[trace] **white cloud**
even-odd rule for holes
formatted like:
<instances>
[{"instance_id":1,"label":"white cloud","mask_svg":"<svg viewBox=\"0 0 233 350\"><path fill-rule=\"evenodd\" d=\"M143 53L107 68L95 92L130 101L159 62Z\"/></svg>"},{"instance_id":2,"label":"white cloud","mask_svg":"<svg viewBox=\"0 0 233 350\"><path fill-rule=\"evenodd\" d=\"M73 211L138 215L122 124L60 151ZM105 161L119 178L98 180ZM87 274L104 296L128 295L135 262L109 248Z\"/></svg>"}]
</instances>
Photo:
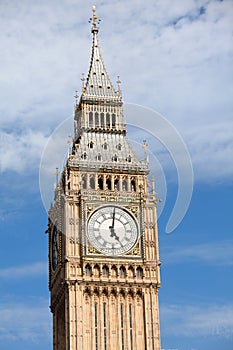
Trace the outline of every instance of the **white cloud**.
<instances>
[{"instance_id":1,"label":"white cloud","mask_svg":"<svg viewBox=\"0 0 233 350\"><path fill-rule=\"evenodd\" d=\"M125 0L126 1L102 1L99 7L97 3L97 12L102 19L100 26L100 42L107 69L114 78L120 72L125 100L149 106L165 115L179 130L184 136L191 135L189 145L196 164L199 179L210 179L209 173L216 173L216 166L220 163L218 176L229 178L233 175L229 160L231 150L229 140L229 132L225 134L225 128L232 114L233 73L232 68L232 27L233 9L231 1L203 0L196 1L150 0L146 2ZM83 71L87 71L89 62L91 42L88 23L91 12L92 2L88 0L85 4L74 1L53 1L36 3L24 0L19 3L15 1L1 3L0 39L2 48L0 63L3 68L0 85L1 91L1 123L8 132L7 140L8 148L3 163L3 169L22 170L26 165L25 159L33 160L33 152L30 152L30 146L15 138L15 128L20 135L25 134L24 130L30 129L38 136L41 131L42 138L56 125L72 113L74 91L81 88L80 78ZM213 129L221 129L221 141L213 137ZM19 142L20 156L8 143ZM207 157L211 159L210 165L205 167ZM223 143L228 145L223 152L221 147ZM211 140L206 150L206 140ZM15 161L10 163L13 156Z\"/></svg>"},{"instance_id":2,"label":"white cloud","mask_svg":"<svg viewBox=\"0 0 233 350\"><path fill-rule=\"evenodd\" d=\"M187 246L167 246L163 248L163 259L164 263L170 263L174 264L178 263L182 263L185 261L201 261L213 265L218 265L233 266L233 241L222 241L220 242L211 242L203 244L199 244Z\"/></svg>"},{"instance_id":3,"label":"white cloud","mask_svg":"<svg viewBox=\"0 0 233 350\"><path fill-rule=\"evenodd\" d=\"M5 279L11 279L13 275L15 279L19 278L32 277L36 277L40 275L46 275L47 273L47 263L41 262L37 262L35 263L34 263L22 266L16 266L4 268L0 269L0 278Z\"/></svg>"},{"instance_id":4,"label":"white cloud","mask_svg":"<svg viewBox=\"0 0 233 350\"><path fill-rule=\"evenodd\" d=\"M12 341L23 340L34 342L39 340L42 341L46 340L49 341L51 336L51 323L47 301L37 300L35 304L31 305L30 306L28 301L27 304L17 303L13 302L4 304L0 304L0 337L1 341L8 340Z\"/></svg>"},{"instance_id":5,"label":"white cloud","mask_svg":"<svg viewBox=\"0 0 233 350\"><path fill-rule=\"evenodd\" d=\"M27 130L18 135L17 132L9 133L11 132L0 132L1 139L0 144L1 155L0 164L0 173L8 170L15 171L20 173L25 171L28 173L32 170L39 167L39 164L42 151L47 139L42 133L37 131Z\"/></svg>"},{"instance_id":6,"label":"white cloud","mask_svg":"<svg viewBox=\"0 0 233 350\"><path fill-rule=\"evenodd\" d=\"M197 337L204 336L214 336L227 338L232 337L233 331L233 304L213 305L196 305L173 304L169 305L161 305L160 309L161 321L161 327L164 335L187 336Z\"/></svg>"},{"instance_id":7,"label":"white cloud","mask_svg":"<svg viewBox=\"0 0 233 350\"><path fill-rule=\"evenodd\" d=\"M219 180L232 179L233 173L233 164L232 160L233 154L233 123L230 119L222 122L217 122L209 124L202 124L201 130L196 126L183 137L186 141L191 155L192 161L194 167L195 179L199 181L209 182L213 180Z\"/></svg>"}]
</instances>

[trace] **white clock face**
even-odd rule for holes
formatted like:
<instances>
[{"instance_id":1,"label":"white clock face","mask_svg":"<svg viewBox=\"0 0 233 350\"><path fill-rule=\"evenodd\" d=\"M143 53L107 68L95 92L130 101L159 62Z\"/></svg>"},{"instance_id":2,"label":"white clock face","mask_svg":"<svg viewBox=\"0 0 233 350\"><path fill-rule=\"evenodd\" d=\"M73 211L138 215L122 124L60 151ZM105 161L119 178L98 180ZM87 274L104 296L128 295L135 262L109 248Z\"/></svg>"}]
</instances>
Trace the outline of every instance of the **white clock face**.
<instances>
[{"instance_id":1,"label":"white clock face","mask_svg":"<svg viewBox=\"0 0 233 350\"><path fill-rule=\"evenodd\" d=\"M125 253L132 249L137 241L138 237L138 227L136 221L130 213L124 209L116 206L104 206L93 213L90 218L87 225L88 238L93 247L99 251L107 255L120 255Z\"/></svg>"}]
</instances>

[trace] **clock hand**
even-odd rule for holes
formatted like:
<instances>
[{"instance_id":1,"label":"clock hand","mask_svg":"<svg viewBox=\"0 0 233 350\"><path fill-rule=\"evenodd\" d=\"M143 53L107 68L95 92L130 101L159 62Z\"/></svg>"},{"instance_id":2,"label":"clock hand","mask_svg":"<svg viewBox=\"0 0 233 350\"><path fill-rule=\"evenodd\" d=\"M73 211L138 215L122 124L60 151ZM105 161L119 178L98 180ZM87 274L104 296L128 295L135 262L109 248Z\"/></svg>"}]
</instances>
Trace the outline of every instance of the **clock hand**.
<instances>
[{"instance_id":1,"label":"clock hand","mask_svg":"<svg viewBox=\"0 0 233 350\"><path fill-rule=\"evenodd\" d=\"M123 246L121 242L120 241L119 235L118 237L115 231L113 227L112 229L112 226L108 227L110 228L110 232L111 232L110 236L112 237L116 237L114 238L119 242L121 246Z\"/></svg>"},{"instance_id":2,"label":"clock hand","mask_svg":"<svg viewBox=\"0 0 233 350\"><path fill-rule=\"evenodd\" d=\"M113 237L118 237L116 234L116 233L113 227L111 226L109 226L110 232L111 232L110 236Z\"/></svg>"},{"instance_id":3,"label":"clock hand","mask_svg":"<svg viewBox=\"0 0 233 350\"><path fill-rule=\"evenodd\" d=\"M109 227L111 233L111 237L115 237L114 236L116 237L116 234L114 229L115 217L115 208L114 206L112 220L112 225L110 226Z\"/></svg>"},{"instance_id":4,"label":"clock hand","mask_svg":"<svg viewBox=\"0 0 233 350\"><path fill-rule=\"evenodd\" d=\"M115 208L114 206L113 212L112 225L108 227L111 229L115 228L114 227L115 219Z\"/></svg>"}]
</instances>

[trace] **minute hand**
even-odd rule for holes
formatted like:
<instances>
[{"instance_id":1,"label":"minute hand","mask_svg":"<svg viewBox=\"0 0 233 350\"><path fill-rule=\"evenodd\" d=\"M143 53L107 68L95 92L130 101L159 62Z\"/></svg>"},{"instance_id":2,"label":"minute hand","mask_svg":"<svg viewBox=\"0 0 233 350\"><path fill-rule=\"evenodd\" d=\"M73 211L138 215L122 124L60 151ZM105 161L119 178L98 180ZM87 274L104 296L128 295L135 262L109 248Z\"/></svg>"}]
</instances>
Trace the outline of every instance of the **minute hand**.
<instances>
[{"instance_id":1,"label":"minute hand","mask_svg":"<svg viewBox=\"0 0 233 350\"><path fill-rule=\"evenodd\" d=\"M113 212L112 225L108 227L111 228L113 229L114 228L115 218L115 208L114 206Z\"/></svg>"}]
</instances>

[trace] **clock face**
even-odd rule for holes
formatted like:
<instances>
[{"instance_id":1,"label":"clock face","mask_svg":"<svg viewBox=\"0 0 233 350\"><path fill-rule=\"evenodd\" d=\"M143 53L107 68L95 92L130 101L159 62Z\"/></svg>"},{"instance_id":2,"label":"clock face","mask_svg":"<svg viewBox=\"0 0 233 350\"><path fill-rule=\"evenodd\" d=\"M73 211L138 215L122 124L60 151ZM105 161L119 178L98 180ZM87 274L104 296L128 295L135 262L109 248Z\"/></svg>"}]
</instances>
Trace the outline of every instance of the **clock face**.
<instances>
[{"instance_id":1,"label":"clock face","mask_svg":"<svg viewBox=\"0 0 233 350\"><path fill-rule=\"evenodd\" d=\"M138 227L135 219L129 212L122 208L115 206L104 206L93 213L90 218L87 225L88 238L93 247L99 251L107 255L120 255L125 253L132 249L136 242L138 238Z\"/></svg>"},{"instance_id":2,"label":"clock face","mask_svg":"<svg viewBox=\"0 0 233 350\"><path fill-rule=\"evenodd\" d=\"M53 270L55 270L57 266L59 259L59 236L58 232L57 227L56 225L53 226L52 235L52 266Z\"/></svg>"}]
</instances>

